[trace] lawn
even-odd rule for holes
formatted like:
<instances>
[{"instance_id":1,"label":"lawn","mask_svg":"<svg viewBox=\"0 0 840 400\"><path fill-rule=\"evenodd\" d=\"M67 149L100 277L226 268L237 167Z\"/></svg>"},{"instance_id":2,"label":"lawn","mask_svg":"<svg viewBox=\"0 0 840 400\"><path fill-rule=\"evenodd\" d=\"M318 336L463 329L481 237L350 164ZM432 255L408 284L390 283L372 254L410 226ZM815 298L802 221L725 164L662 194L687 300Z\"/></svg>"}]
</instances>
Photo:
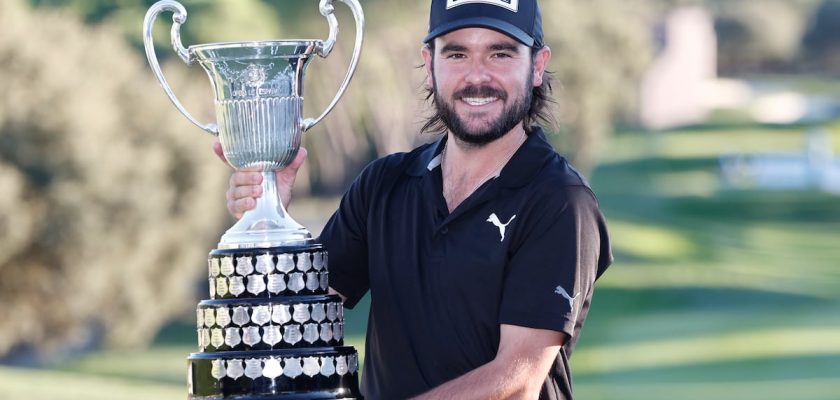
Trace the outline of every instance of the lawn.
<instances>
[{"instance_id":1,"label":"lawn","mask_svg":"<svg viewBox=\"0 0 840 400\"><path fill-rule=\"evenodd\" d=\"M578 400L693 399L831 400L840 397L840 209L840 196L811 191L793 192L724 189L720 184L718 156L735 152L794 152L803 148L803 127L709 126L653 134L624 132L613 140L592 180L610 224L617 261L600 282L582 338L572 360ZM41 370L0 367L0 382L6 399L185 399L186 355L197 348L189 316L164 330L151 348L132 351L103 351ZM349 343L362 350L366 315L364 305L347 314ZM840 125L832 129L835 151L840 154Z\"/></svg>"}]
</instances>

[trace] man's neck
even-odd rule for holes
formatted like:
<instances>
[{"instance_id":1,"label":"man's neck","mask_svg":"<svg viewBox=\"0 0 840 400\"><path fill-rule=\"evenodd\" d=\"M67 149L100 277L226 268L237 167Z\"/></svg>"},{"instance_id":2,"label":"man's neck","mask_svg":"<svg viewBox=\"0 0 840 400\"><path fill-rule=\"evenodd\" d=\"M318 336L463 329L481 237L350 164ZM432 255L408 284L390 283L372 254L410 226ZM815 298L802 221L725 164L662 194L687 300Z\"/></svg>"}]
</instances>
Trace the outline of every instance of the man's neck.
<instances>
[{"instance_id":1,"label":"man's neck","mask_svg":"<svg viewBox=\"0 0 840 400\"><path fill-rule=\"evenodd\" d=\"M449 132L442 160L443 191L450 213L485 182L498 174L515 152L522 144L527 136L522 124L516 127L502 137L492 142L482 145L469 144L457 138Z\"/></svg>"}]
</instances>

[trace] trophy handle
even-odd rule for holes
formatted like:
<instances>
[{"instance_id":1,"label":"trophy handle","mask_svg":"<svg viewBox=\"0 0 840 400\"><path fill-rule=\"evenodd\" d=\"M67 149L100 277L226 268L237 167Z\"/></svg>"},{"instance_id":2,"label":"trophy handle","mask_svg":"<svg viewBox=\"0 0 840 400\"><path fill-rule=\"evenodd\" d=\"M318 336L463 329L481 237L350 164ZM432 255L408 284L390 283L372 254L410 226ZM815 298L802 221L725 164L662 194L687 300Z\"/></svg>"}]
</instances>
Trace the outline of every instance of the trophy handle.
<instances>
[{"instance_id":1,"label":"trophy handle","mask_svg":"<svg viewBox=\"0 0 840 400\"><path fill-rule=\"evenodd\" d=\"M143 36L145 51L148 61L155 75L163 89L171 101L176 107L187 119L200 128L213 135L218 135L218 129L216 124L212 123L204 125L200 123L188 112L175 95L166 80L160 68L158 60L155 53L152 32L153 26L156 19L159 14L166 11L173 12L173 22L171 30L171 42L174 49L177 54L183 61L189 65L195 61L188 50L183 45L180 38L180 26L186 21L187 13L183 5L173 0L161 0L154 4L147 12L144 21L143 32Z\"/></svg>"},{"instance_id":2,"label":"trophy handle","mask_svg":"<svg viewBox=\"0 0 840 400\"><path fill-rule=\"evenodd\" d=\"M356 29L354 51L346 74L335 96L331 102L320 116L316 118L307 118L302 121L302 131L305 132L322 120L335 106L344 93L356 69L361 51L363 41L364 19L364 15L362 9L357 0L339 0L347 5L351 10L354 16ZM325 59L331 51L336 41L338 26L337 20L334 14L333 0L321 0L319 8L321 14L327 18L330 29L328 38L319 49L318 54Z\"/></svg>"}]
</instances>

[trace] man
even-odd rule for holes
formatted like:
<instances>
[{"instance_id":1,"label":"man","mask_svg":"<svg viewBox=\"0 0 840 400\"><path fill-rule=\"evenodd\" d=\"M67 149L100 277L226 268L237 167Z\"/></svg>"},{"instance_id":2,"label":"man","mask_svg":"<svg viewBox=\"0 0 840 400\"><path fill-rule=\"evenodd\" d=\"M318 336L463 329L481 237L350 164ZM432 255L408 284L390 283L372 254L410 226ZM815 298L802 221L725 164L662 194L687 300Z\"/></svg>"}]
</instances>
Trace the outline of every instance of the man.
<instances>
[{"instance_id":1,"label":"man","mask_svg":"<svg viewBox=\"0 0 840 400\"><path fill-rule=\"evenodd\" d=\"M438 142L376 160L364 170L351 187L319 238L330 253L330 286L352 308L369 289L371 302L362 387L368 399L429 398L463 399L514 398L572 399L568 359L588 311L594 283L612 261L606 228L595 197L582 177L549 146L541 129L530 124L544 115L547 64L552 54L543 42L541 14L536 0L432 0L429 35L422 53L436 113L426 127L442 126L447 132ZM237 217L252 207L259 192L260 172L239 171L232 175L227 207ZM307 153L303 149L293 164L277 174L282 200L288 204L292 183Z\"/></svg>"}]
</instances>

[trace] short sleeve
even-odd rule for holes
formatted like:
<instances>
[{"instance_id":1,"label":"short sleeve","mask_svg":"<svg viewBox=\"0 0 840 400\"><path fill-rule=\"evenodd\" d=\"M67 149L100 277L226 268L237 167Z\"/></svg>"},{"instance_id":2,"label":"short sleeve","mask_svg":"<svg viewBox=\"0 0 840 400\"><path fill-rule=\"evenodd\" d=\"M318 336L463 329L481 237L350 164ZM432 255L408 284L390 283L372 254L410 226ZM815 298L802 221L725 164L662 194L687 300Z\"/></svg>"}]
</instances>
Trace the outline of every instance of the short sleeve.
<instances>
[{"instance_id":1,"label":"short sleeve","mask_svg":"<svg viewBox=\"0 0 840 400\"><path fill-rule=\"evenodd\" d=\"M521 232L514 238L516 242L506 273L499 318L500 323L565 332L571 339L575 334L576 326L585 316L595 280L600 276L612 261L605 221L593 193L586 186L568 186L559 191L558 195L546 196L530 212Z\"/></svg>"},{"instance_id":2,"label":"short sleeve","mask_svg":"<svg viewBox=\"0 0 840 400\"><path fill-rule=\"evenodd\" d=\"M326 249L328 254L329 282L330 286L347 298L345 306L351 309L360 300L369 289L367 233L366 225L369 207L369 201L368 197L371 192L373 164L365 169L356 179L341 200L339 207L326 224L319 239Z\"/></svg>"}]
</instances>

